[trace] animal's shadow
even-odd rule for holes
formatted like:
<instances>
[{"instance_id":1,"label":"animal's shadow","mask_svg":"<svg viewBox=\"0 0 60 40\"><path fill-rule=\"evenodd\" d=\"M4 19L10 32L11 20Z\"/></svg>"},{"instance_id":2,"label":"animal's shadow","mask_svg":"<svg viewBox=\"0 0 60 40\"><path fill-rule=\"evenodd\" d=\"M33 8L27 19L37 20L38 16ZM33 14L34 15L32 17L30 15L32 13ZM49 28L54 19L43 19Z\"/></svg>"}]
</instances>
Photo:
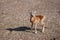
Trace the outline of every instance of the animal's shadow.
<instances>
[{"instance_id":1,"label":"animal's shadow","mask_svg":"<svg viewBox=\"0 0 60 40\"><path fill-rule=\"evenodd\" d=\"M9 28L5 29L11 32L14 31L21 31L30 32L31 30L32 29L30 27L24 26L19 26L21 27L13 28ZM41 33L41 29L37 29L37 31L40 31ZM35 30L34 27L32 30Z\"/></svg>"},{"instance_id":2,"label":"animal's shadow","mask_svg":"<svg viewBox=\"0 0 60 40\"><path fill-rule=\"evenodd\" d=\"M14 31L22 31L31 30L31 28L24 26L20 26L22 27L12 28L8 28L5 30Z\"/></svg>"}]
</instances>

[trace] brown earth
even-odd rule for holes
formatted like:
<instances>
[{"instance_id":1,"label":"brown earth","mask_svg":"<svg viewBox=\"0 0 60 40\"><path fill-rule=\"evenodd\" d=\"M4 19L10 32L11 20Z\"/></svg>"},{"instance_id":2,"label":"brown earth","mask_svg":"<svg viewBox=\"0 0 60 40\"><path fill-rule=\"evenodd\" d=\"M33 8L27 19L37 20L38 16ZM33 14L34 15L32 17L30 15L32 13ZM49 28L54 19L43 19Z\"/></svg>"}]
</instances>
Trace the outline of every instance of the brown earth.
<instances>
[{"instance_id":1,"label":"brown earth","mask_svg":"<svg viewBox=\"0 0 60 40\"><path fill-rule=\"evenodd\" d=\"M60 40L60 0L0 0L0 40ZM38 28L38 33L36 34L35 35L32 31L31 33L30 27L30 23L29 18L30 20L30 13L29 15L30 11L36 11L38 12L34 14L41 14L46 16L45 24L46 23L45 33L43 33L40 31L41 27L38 27L41 25L38 25L37 30Z\"/></svg>"}]
</instances>

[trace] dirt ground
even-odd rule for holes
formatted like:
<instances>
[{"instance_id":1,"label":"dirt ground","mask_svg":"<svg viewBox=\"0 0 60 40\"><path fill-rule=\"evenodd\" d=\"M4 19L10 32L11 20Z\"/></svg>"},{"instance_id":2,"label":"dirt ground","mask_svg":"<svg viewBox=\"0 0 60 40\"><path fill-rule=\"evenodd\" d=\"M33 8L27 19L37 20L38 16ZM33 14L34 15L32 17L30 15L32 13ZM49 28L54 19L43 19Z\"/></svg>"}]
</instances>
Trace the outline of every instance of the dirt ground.
<instances>
[{"instance_id":1,"label":"dirt ground","mask_svg":"<svg viewBox=\"0 0 60 40\"><path fill-rule=\"evenodd\" d=\"M60 40L60 0L0 0L0 40ZM40 29L41 29L41 27L39 24L37 28L38 32L39 33L35 34L32 32L31 31L30 24L31 26L30 21L30 12L32 11L38 11L34 14L39 14L37 15L41 14L46 16L45 22L46 24L44 25L46 25L45 29L45 33L42 33Z\"/></svg>"}]
</instances>

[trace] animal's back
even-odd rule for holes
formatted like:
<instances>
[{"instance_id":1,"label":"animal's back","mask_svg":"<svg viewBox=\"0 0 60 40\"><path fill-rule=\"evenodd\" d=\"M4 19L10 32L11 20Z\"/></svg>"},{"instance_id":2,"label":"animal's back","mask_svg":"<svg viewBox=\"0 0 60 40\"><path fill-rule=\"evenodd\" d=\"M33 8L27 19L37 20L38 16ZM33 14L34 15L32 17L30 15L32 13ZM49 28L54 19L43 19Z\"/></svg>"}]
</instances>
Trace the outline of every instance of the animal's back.
<instances>
[{"instance_id":1,"label":"animal's back","mask_svg":"<svg viewBox=\"0 0 60 40\"><path fill-rule=\"evenodd\" d=\"M36 15L32 17L31 21L34 23L38 23L38 22L43 20L45 16L41 15Z\"/></svg>"},{"instance_id":2,"label":"animal's back","mask_svg":"<svg viewBox=\"0 0 60 40\"><path fill-rule=\"evenodd\" d=\"M41 20L45 17L42 15L36 15L36 17L37 17Z\"/></svg>"}]
</instances>

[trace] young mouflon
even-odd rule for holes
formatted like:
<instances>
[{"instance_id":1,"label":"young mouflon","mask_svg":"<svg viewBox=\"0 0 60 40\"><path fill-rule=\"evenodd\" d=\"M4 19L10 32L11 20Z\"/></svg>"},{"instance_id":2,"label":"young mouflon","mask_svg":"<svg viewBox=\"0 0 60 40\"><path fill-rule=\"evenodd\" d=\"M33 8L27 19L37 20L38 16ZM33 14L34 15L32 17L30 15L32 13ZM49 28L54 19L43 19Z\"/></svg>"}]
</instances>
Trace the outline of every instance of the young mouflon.
<instances>
[{"instance_id":1,"label":"young mouflon","mask_svg":"<svg viewBox=\"0 0 60 40\"><path fill-rule=\"evenodd\" d=\"M33 25L35 29L35 33L37 33L37 29L36 28L38 23L40 23L42 26L42 32L44 32L45 28L45 22L44 21L46 17L43 15L38 15L32 14L32 13L31 11L30 16L31 28L32 30Z\"/></svg>"}]
</instances>

